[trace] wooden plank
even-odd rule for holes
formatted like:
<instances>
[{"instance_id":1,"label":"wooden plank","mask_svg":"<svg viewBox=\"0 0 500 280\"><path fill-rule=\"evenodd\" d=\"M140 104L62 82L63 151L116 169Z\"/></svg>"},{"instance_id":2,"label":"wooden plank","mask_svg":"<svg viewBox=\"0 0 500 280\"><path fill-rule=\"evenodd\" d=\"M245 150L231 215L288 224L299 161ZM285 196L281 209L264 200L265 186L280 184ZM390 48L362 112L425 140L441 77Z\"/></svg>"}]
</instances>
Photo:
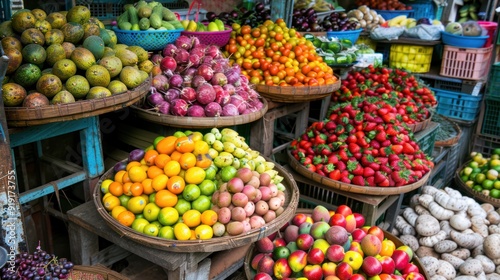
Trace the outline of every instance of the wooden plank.
<instances>
[{"instance_id":1,"label":"wooden plank","mask_svg":"<svg viewBox=\"0 0 500 280\"><path fill-rule=\"evenodd\" d=\"M98 253L98 236L95 234L73 223L69 223L68 232L70 245L70 249L71 259L74 264L86 265L90 265L92 256Z\"/></svg>"},{"instance_id":2,"label":"wooden plank","mask_svg":"<svg viewBox=\"0 0 500 280\"><path fill-rule=\"evenodd\" d=\"M78 172L74 173L54 181L47 183L35 188L29 190L20 194L19 195L19 202L22 204L31 201L49 194L54 193L54 188L57 184L57 189L63 189L67 187L75 184L81 182L87 178L86 174L83 170Z\"/></svg>"},{"instance_id":3,"label":"wooden plank","mask_svg":"<svg viewBox=\"0 0 500 280\"><path fill-rule=\"evenodd\" d=\"M236 271L243 266L245 257L248 250L252 244L249 244L244 246L232 249L213 253L210 257L212 261L212 266L210 270L210 274L208 279L217 280L227 279L230 276Z\"/></svg>"},{"instance_id":4,"label":"wooden plank","mask_svg":"<svg viewBox=\"0 0 500 280\"><path fill-rule=\"evenodd\" d=\"M132 254L132 253L114 244L111 245L101 250L97 253L91 257L90 263L93 265L94 264L98 264L106 266L110 266L116 262L125 258Z\"/></svg>"}]
</instances>

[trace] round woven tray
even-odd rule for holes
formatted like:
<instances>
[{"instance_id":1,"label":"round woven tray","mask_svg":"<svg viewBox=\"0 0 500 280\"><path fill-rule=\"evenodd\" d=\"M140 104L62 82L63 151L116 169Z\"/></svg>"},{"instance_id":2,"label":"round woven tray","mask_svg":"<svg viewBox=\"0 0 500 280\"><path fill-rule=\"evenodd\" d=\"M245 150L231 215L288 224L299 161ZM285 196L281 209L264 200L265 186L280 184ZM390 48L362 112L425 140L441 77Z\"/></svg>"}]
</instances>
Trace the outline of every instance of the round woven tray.
<instances>
[{"instance_id":1,"label":"round woven tray","mask_svg":"<svg viewBox=\"0 0 500 280\"><path fill-rule=\"evenodd\" d=\"M130 106L144 97L151 87L151 77L144 82L132 90L120 94L116 94L105 98L77 101L73 103L52 105L34 108L14 107L5 107L5 112L8 126L21 127L30 126L63 121L75 120L98 115L118 110Z\"/></svg>"},{"instance_id":2,"label":"round woven tray","mask_svg":"<svg viewBox=\"0 0 500 280\"><path fill-rule=\"evenodd\" d=\"M268 104L266 100L262 99L264 105L262 109L253 113L236 116L212 117L192 117L168 115L146 110L134 105L131 106L132 111L140 118L151 122L174 127L184 127L192 129L198 129L220 127L224 127L249 123L262 118L268 109Z\"/></svg>"},{"instance_id":3,"label":"round woven tray","mask_svg":"<svg viewBox=\"0 0 500 280\"><path fill-rule=\"evenodd\" d=\"M262 227L237 236L229 236L217 237L207 240L190 240L184 241L163 239L165 238L148 236L138 232L117 222L105 209L102 204L100 186L103 180L113 177L114 173L113 169L108 170L100 179L93 193L94 201L98 212L110 227L116 232L122 236L146 246L157 249L174 252L182 252L186 253L193 252L212 252L225 250L243 246L263 238L278 230L292 218L298 205L299 199L299 191L296 183L292 176L282 167L277 164L274 166L279 175L284 177L283 184L286 188L285 193L286 199L284 212L271 222L266 224Z\"/></svg>"},{"instance_id":4,"label":"round woven tray","mask_svg":"<svg viewBox=\"0 0 500 280\"><path fill-rule=\"evenodd\" d=\"M245 256L244 263L244 268L245 274L247 279L250 280L254 279L255 272L251 269L251 263L252 259L256 252L255 244L252 244L249 248ZM405 245L401 240L387 231L383 230L384 233L384 237L394 242L397 249L397 247ZM418 257L414 255L412 262L418 267L420 272L426 279L430 279L430 278L426 271L423 267ZM312 209L307 209L299 208L296 213L312 214Z\"/></svg>"},{"instance_id":5,"label":"round woven tray","mask_svg":"<svg viewBox=\"0 0 500 280\"><path fill-rule=\"evenodd\" d=\"M411 131L415 133L424 130L429 125L431 121L431 117L430 117L425 120L420 122L419 122L411 124L407 124Z\"/></svg>"},{"instance_id":6,"label":"round woven tray","mask_svg":"<svg viewBox=\"0 0 500 280\"><path fill-rule=\"evenodd\" d=\"M91 266L75 265L71 271L67 279L70 280L79 280L83 279L94 280L129 280L129 278L124 276L117 272L100 265Z\"/></svg>"},{"instance_id":7,"label":"round woven tray","mask_svg":"<svg viewBox=\"0 0 500 280\"><path fill-rule=\"evenodd\" d=\"M489 203L496 207L500 207L500 199L496 199L490 196L488 196L469 187L461 180L459 172L468 165L470 161L469 161L465 163L461 166L461 167L456 170L454 179L456 184L457 185L465 192L469 194L474 199L482 202Z\"/></svg>"},{"instance_id":8,"label":"round woven tray","mask_svg":"<svg viewBox=\"0 0 500 280\"><path fill-rule=\"evenodd\" d=\"M290 165L293 169L305 177L308 178L325 186L344 191L354 193L358 193L370 195L395 195L409 192L422 186L427 182L431 172L429 172L425 175L418 181L412 184L402 186L398 187L371 187L348 184L328 178L317 173L310 171L296 160L291 154L289 150L287 152L289 157Z\"/></svg>"},{"instance_id":9,"label":"round woven tray","mask_svg":"<svg viewBox=\"0 0 500 280\"><path fill-rule=\"evenodd\" d=\"M462 131L459 125L455 122L448 118L444 116L440 115L439 117L452 124L454 128L457 133L458 134L454 136L444 140L436 140L434 146L437 147L446 147L455 145L460 139L462 132Z\"/></svg>"},{"instance_id":10,"label":"round woven tray","mask_svg":"<svg viewBox=\"0 0 500 280\"><path fill-rule=\"evenodd\" d=\"M256 89L259 94L264 97L272 101L284 103L290 103L307 102L322 99L333 93L336 90L340 89L341 83L340 77L337 76L338 80L334 83L329 85L319 86L300 86L302 87L288 86L284 87L278 86L256 85Z\"/></svg>"}]
</instances>

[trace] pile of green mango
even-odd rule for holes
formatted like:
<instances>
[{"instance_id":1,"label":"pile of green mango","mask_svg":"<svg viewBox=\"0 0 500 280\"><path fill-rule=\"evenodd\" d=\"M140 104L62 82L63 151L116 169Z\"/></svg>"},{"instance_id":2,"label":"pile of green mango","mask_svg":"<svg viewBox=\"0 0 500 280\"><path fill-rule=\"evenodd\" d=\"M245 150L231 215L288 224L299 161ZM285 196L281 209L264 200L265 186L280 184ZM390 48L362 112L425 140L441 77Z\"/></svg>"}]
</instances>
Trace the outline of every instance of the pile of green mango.
<instances>
[{"instance_id":1,"label":"pile of green mango","mask_svg":"<svg viewBox=\"0 0 500 280\"><path fill-rule=\"evenodd\" d=\"M133 4L128 4L124 6L124 12L118 17L117 22L118 28L122 30L144 31L149 30L166 30L185 29L179 20L178 20L176 15L169 9L165 7L159 2L154 1L148 2L141 0Z\"/></svg>"}]
</instances>

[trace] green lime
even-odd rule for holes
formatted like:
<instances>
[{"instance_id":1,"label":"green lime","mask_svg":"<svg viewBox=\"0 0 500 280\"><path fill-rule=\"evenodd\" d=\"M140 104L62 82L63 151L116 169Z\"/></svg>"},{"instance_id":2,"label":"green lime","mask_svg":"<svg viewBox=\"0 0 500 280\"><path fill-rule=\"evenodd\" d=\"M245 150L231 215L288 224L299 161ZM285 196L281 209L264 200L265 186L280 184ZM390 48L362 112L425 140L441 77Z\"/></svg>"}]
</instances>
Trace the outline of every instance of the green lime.
<instances>
[{"instance_id":1,"label":"green lime","mask_svg":"<svg viewBox=\"0 0 500 280\"><path fill-rule=\"evenodd\" d=\"M144 214L140 213L141 214L136 214L135 217L137 219L145 219Z\"/></svg>"},{"instance_id":2,"label":"green lime","mask_svg":"<svg viewBox=\"0 0 500 280\"><path fill-rule=\"evenodd\" d=\"M143 233L150 236L158 236L159 232L159 228L154 224L147 224L143 229Z\"/></svg>"},{"instance_id":3,"label":"green lime","mask_svg":"<svg viewBox=\"0 0 500 280\"><path fill-rule=\"evenodd\" d=\"M179 215L182 215L187 211L191 209L191 203L183 198L179 198L174 208L178 211Z\"/></svg>"},{"instance_id":4,"label":"green lime","mask_svg":"<svg viewBox=\"0 0 500 280\"><path fill-rule=\"evenodd\" d=\"M486 175L482 173L479 173L475 178L475 182L479 184L483 184L481 183L486 179Z\"/></svg>"},{"instance_id":5,"label":"green lime","mask_svg":"<svg viewBox=\"0 0 500 280\"><path fill-rule=\"evenodd\" d=\"M468 166L474 169L474 168L478 168L479 167L479 163L475 161L471 161Z\"/></svg>"},{"instance_id":6,"label":"green lime","mask_svg":"<svg viewBox=\"0 0 500 280\"><path fill-rule=\"evenodd\" d=\"M474 185L472 189L476 191L481 192L483 190L481 186L479 185Z\"/></svg>"},{"instance_id":7,"label":"green lime","mask_svg":"<svg viewBox=\"0 0 500 280\"><path fill-rule=\"evenodd\" d=\"M461 181L465 182L469 180L469 177L465 175L463 175L459 178L461 178Z\"/></svg>"},{"instance_id":8,"label":"green lime","mask_svg":"<svg viewBox=\"0 0 500 280\"><path fill-rule=\"evenodd\" d=\"M226 182L227 182L233 178L236 174L237 173L237 169L233 166L229 165L222 168L220 173L221 177L221 181L222 180Z\"/></svg>"},{"instance_id":9,"label":"green lime","mask_svg":"<svg viewBox=\"0 0 500 280\"><path fill-rule=\"evenodd\" d=\"M165 138L164 136L159 136L155 138L153 142L153 145L156 150L157 143L161 141L161 140Z\"/></svg>"},{"instance_id":10,"label":"green lime","mask_svg":"<svg viewBox=\"0 0 500 280\"><path fill-rule=\"evenodd\" d=\"M129 201L131 197L126 195L122 195L118 197L120 201L120 204L125 207L127 207L128 204L128 200Z\"/></svg>"},{"instance_id":11,"label":"green lime","mask_svg":"<svg viewBox=\"0 0 500 280\"><path fill-rule=\"evenodd\" d=\"M192 209L198 210L201 213L211 208L211 200L208 196L202 195L201 194L198 198L191 203L192 207Z\"/></svg>"},{"instance_id":12,"label":"green lime","mask_svg":"<svg viewBox=\"0 0 500 280\"><path fill-rule=\"evenodd\" d=\"M290 250L288 247L284 246L277 246L279 247L275 247L272 254L272 258L275 260L277 260L283 258L287 259L290 254Z\"/></svg>"},{"instance_id":13,"label":"green lime","mask_svg":"<svg viewBox=\"0 0 500 280\"><path fill-rule=\"evenodd\" d=\"M155 202L155 198L156 192L154 192L150 194L149 197L149 202L153 202L154 203Z\"/></svg>"},{"instance_id":14,"label":"green lime","mask_svg":"<svg viewBox=\"0 0 500 280\"><path fill-rule=\"evenodd\" d=\"M138 232L142 233L145 226L150 224L150 222L143 218L136 218L132 223L131 228L137 231Z\"/></svg>"},{"instance_id":15,"label":"green lime","mask_svg":"<svg viewBox=\"0 0 500 280\"><path fill-rule=\"evenodd\" d=\"M500 198L500 190L498 189L491 189L489 195L492 197L498 199Z\"/></svg>"},{"instance_id":16,"label":"green lime","mask_svg":"<svg viewBox=\"0 0 500 280\"><path fill-rule=\"evenodd\" d=\"M490 190L493 188L494 181L493 181L489 179L485 179L482 183L481 186L482 184L483 189Z\"/></svg>"},{"instance_id":17,"label":"green lime","mask_svg":"<svg viewBox=\"0 0 500 280\"><path fill-rule=\"evenodd\" d=\"M162 226L159 231L158 236L167 239L175 239L175 237L173 227L169 226Z\"/></svg>"},{"instance_id":18,"label":"green lime","mask_svg":"<svg viewBox=\"0 0 500 280\"><path fill-rule=\"evenodd\" d=\"M205 179L211 180L215 179L218 169L215 165L211 164L206 170L205 168L205 175L206 173Z\"/></svg>"},{"instance_id":19,"label":"green lime","mask_svg":"<svg viewBox=\"0 0 500 280\"><path fill-rule=\"evenodd\" d=\"M200 196L201 192L199 187L195 184L189 184L187 185L186 185L182 193L182 197L187 201L191 202L195 200Z\"/></svg>"},{"instance_id":20,"label":"green lime","mask_svg":"<svg viewBox=\"0 0 500 280\"><path fill-rule=\"evenodd\" d=\"M499 189L500 191L500 180L495 180L493 186L494 189Z\"/></svg>"},{"instance_id":21,"label":"green lime","mask_svg":"<svg viewBox=\"0 0 500 280\"><path fill-rule=\"evenodd\" d=\"M190 130L185 130L184 133L187 137L188 136L192 134L194 132Z\"/></svg>"},{"instance_id":22,"label":"green lime","mask_svg":"<svg viewBox=\"0 0 500 280\"><path fill-rule=\"evenodd\" d=\"M211 180L204 179L206 180L203 181L198 185L202 195L205 195L210 197L215 192L216 188L216 187L215 183Z\"/></svg>"},{"instance_id":23,"label":"green lime","mask_svg":"<svg viewBox=\"0 0 500 280\"><path fill-rule=\"evenodd\" d=\"M499 155L500 155L500 148L495 148L492 153L492 154L496 155L494 154Z\"/></svg>"},{"instance_id":24,"label":"green lime","mask_svg":"<svg viewBox=\"0 0 500 280\"><path fill-rule=\"evenodd\" d=\"M172 135L178 138L180 137L187 136L183 131L177 131Z\"/></svg>"},{"instance_id":25,"label":"green lime","mask_svg":"<svg viewBox=\"0 0 500 280\"><path fill-rule=\"evenodd\" d=\"M158 221L154 221L149 224L151 224L155 225L159 230L163 225Z\"/></svg>"}]
</instances>

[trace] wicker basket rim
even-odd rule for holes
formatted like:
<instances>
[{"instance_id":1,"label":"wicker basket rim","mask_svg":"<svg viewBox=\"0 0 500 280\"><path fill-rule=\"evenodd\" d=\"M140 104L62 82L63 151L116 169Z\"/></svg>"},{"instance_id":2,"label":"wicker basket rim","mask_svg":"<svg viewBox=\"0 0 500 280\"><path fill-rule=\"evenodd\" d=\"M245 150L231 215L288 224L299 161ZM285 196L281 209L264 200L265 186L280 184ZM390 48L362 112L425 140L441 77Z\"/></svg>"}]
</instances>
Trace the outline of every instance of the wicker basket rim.
<instances>
[{"instance_id":1,"label":"wicker basket rim","mask_svg":"<svg viewBox=\"0 0 500 280\"><path fill-rule=\"evenodd\" d=\"M420 180L414 183L398 187L368 187L349 184L344 183L340 182L310 171L299 163L291 154L290 149L287 152L290 162L290 166L296 171L305 177L331 188L345 191L354 193L358 193L370 195L396 195L409 192L420 187L425 184L430 176L430 171L425 174Z\"/></svg>"},{"instance_id":2,"label":"wicker basket rim","mask_svg":"<svg viewBox=\"0 0 500 280\"><path fill-rule=\"evenodd\" d=\"M462 132L461 128L460 127L457 123L453 121L449 118L445 116L440 115L440 118L442 118L447 121L451 123L457 132L457 135L451 138L439 141L435 141L435 144L434 144L436 147L451 146L457 143L460 139Z\"/></svg>"}]
</instances>

